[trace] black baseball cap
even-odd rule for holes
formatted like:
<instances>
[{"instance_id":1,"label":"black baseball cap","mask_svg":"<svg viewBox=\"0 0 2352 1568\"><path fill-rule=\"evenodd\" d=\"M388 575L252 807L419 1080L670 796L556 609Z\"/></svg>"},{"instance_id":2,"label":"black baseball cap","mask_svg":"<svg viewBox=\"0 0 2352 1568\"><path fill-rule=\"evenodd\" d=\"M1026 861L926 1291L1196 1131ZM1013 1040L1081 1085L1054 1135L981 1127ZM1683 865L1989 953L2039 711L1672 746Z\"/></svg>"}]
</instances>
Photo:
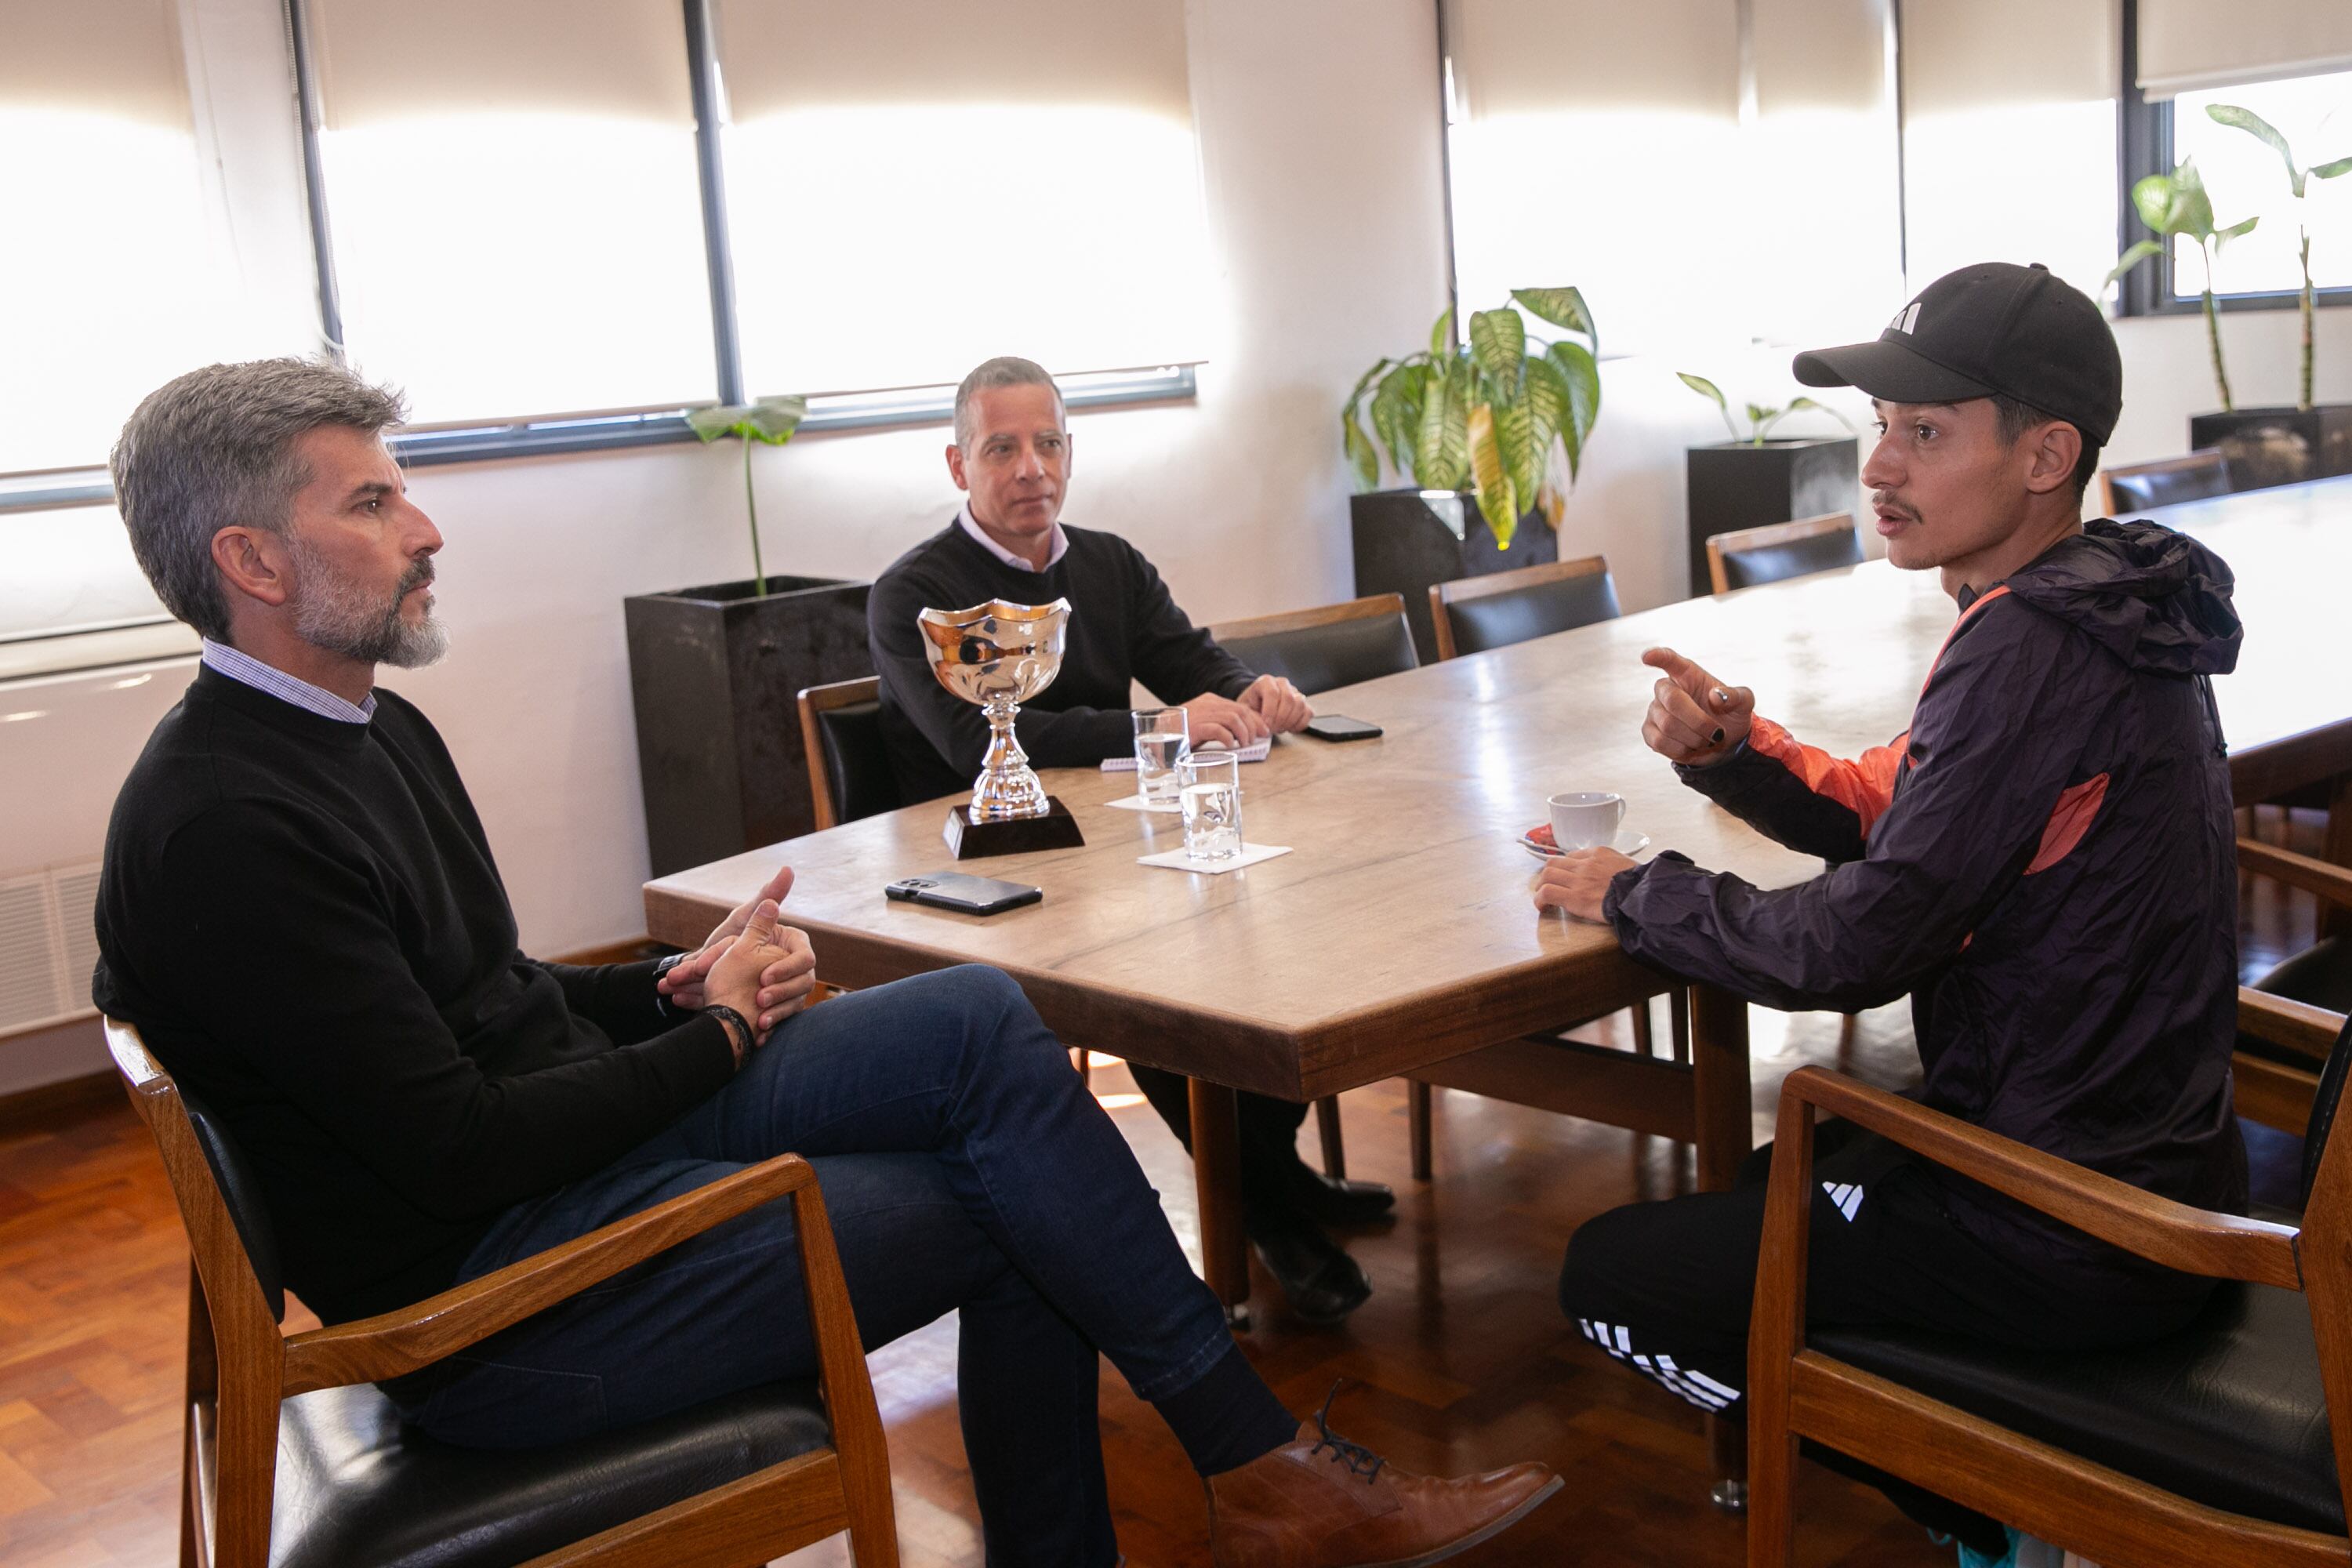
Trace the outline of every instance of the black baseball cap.
<instances>
[{"instance_id":1,"label":"black baseball cap","mask_svg":"<svg viewBox=\"0 0 2352 1568\"><path fill-rule=\"evenodd\" d=\"M2098 305L2038 263L2028 266L1992 262L1964 267L1930 283L1894 318L1876 341L1799 353L1791 365L1797 380L1810 386L1852 385L1885 402L1915 404L1951 403L2003 394L2077 427L2087 445L2104 447L2114 430L2122 402L2120 354Z\"/></svg>"}]
</instances>

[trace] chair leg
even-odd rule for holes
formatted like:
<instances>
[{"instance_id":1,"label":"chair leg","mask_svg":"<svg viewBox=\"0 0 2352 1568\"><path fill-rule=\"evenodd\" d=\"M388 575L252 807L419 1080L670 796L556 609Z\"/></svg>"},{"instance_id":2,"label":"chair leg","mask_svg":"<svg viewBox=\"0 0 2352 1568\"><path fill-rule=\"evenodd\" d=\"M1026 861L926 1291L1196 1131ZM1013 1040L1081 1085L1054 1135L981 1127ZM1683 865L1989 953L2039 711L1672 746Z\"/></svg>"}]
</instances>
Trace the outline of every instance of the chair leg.
<instances>
[{"instance_id":1,"label":"chair leg","mask_svg":"<svg viewBox=\"0 0 2352 1568\"><path fill-rule=\"evenodd\" d=\"M1647 1058L1654 1054L1652 1020L1648 1001L1645 999L1631 1007L1633 1037L1637 1053Z\"/></svg>"},{"instance_id":2,"label":"chair leg","mask_svg":"<svg viewBox=\"0 0 2352 1568\"><path fill-rule=\"evenodd\" d=\"M1074 1064L1081 1079L1082 1086L1091 1089L1091 1053L1086 1047L1078 1047L1074 1049L1075 1060Z\"/></svg>"},{"instance_id":3,"label":"chair leg","mask_svg":"<svg viewBox=\"0 0 2352 1568\"><path fill-rule=\"evenodd\" d=\"M1431 1181L1433 1171L1433 1099L1432 1086L1419 1080L1408 1079L1409 1130L1411 1173L1414 1180L1424 1182Z\"/></svg>"},{"instance_id":4,"label":"chair leg","mask_svg":"<svg viewBox=\"0 0 2352 1568\"><path fill-rule=\"evenodd\" d=\"M1339 1101L1337 1096L1328 1096L1314 1101L1325 1173L1333 1181L1346 1178L1346 1159Z\"/></svg>"},{"instance_id":5,"label":"chair leg","mask_svg":"<svg viewBox=\"0 0 2352 1568\"><path fill-rule=\"evenodd\" d=\"M1853 1014L1844 1014L1842 1018L1839 1035L1837 1063L1839 1071L1850 1073L1858 1039L1858 1017Z\"/></svg>"}]
</instances>

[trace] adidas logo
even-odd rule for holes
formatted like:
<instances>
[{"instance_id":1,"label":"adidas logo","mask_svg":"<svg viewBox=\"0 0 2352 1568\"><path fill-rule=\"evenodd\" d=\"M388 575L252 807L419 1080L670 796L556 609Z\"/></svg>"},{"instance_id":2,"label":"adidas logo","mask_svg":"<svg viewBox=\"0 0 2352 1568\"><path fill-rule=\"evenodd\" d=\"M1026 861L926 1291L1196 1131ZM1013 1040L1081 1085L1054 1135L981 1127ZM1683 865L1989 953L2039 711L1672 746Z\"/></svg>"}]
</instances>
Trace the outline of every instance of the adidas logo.
<instances>
[{"instance_id":1,"label":"adidas logo","mask_svg":"<svg viewBox=\"0 0 2352 1568\"><path fill-rule=\"evenodd\" d=\"M1915 332L1920 311L1920 303L1914 301L1898 312L1890 321L1886 330L1909 334Z\"/></svg>"}]
</instances>

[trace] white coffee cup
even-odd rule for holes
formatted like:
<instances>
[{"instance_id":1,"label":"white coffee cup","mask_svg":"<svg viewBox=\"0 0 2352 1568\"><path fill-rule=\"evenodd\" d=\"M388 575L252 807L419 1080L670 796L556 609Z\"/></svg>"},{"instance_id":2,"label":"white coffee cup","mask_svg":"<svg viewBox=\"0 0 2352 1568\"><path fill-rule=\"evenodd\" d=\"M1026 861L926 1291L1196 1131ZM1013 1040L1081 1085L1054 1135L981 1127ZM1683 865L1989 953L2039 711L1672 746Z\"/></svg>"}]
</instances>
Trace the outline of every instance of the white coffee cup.
<instances>
[{"instance_id":1,"label":"white coffee cup","mask_svg":"<svg viewBox=\"0 0 2352 1568\"><path fill-rule=\"evenodd\" d=\"M1548 798L1549 819L1557 846L1564 851L1611 844L1626 809L1622 797L1613 793L1584 791L1556 794Z\"/></svg>"}]
</instances>

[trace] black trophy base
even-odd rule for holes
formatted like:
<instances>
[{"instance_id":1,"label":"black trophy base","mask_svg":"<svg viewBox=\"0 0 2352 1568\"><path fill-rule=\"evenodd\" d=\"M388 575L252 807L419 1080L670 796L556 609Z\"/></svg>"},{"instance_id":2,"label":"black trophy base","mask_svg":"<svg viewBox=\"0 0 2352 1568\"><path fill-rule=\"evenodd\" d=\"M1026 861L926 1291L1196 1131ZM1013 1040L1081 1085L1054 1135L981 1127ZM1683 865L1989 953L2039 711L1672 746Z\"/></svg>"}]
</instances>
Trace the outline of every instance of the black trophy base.
<instances>
[{"instance_id":1,"label":"black trophy base","mask_svg":"<svg viewBox=\"0 0 2352 1568\"><path fill-rule=\"evenodd\" d=\"M1042 816L978 822L971 821L968 806L951 807L944 827L944 837L955 858L961 860L1024 852L1079 847L1085 842L1075 817L1056 797L1047 796L1048 813Z\"/></svg>"}]
</instances>

